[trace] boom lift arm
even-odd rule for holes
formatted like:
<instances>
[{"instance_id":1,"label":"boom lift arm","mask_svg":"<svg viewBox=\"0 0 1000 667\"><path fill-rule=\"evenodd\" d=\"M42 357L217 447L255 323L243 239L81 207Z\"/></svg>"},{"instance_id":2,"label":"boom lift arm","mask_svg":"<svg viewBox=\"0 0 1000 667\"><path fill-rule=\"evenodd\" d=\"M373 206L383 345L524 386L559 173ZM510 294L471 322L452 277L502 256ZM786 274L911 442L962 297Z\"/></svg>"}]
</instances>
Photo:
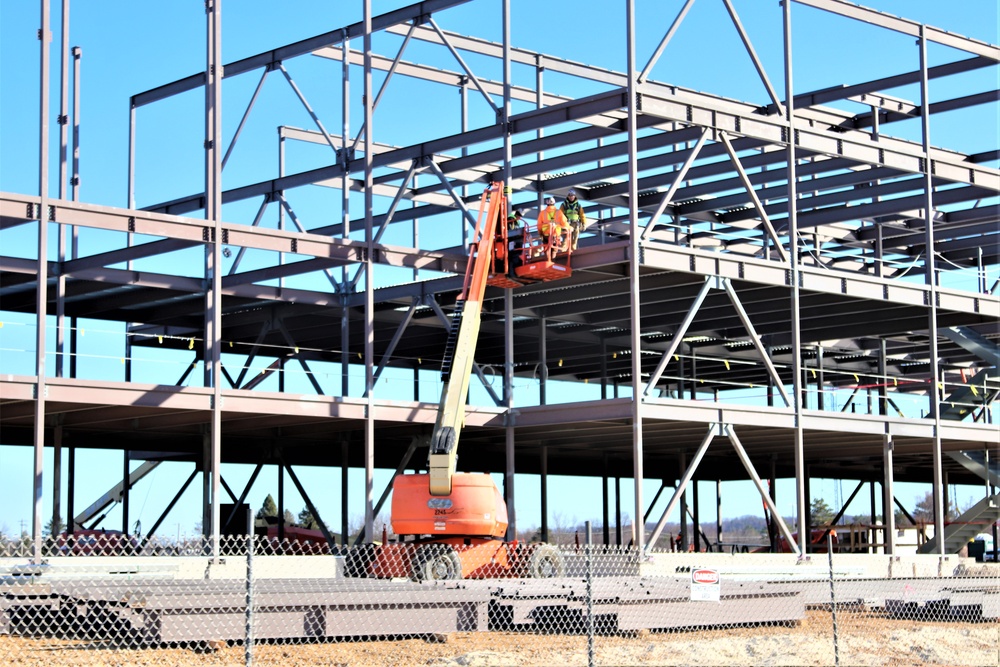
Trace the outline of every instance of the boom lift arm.
<instances>
[{"instance_id":1,"label":"boom lift arm","mask_svg":"<svg viewBox=\"0 0 1000 667\"><path fill-rule=\"evenodd\" d=\"M429 457L429 486L431 495L446 496L452 493L452 482L456 469L458 441L464 421L466 400L475 352L479 334L484 293L495 261L504 258L507 251L506 229L507 200L502 182L493 182L483 193L477 222L469 249L469 259L462 291L459 296L442 367L442 374L444 381L437 419L431 439Z\"/></svg>"}]
</instances>

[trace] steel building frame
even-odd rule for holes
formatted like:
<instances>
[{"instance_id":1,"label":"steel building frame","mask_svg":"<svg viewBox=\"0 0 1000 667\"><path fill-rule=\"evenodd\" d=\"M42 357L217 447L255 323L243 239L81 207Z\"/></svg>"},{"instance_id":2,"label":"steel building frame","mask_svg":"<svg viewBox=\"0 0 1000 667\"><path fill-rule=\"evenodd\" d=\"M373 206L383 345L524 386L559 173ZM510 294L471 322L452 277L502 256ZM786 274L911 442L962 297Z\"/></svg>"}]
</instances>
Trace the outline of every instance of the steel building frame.
<instances>
[{"instance_id":1,"label":"steel building frame","mask_svg":"<svg viewBox=\"0 0 1000 667\"><path fill-rule=\"evenodd\" d=\"M231 63L221 62L221 2L207 8L206 71L131 97L129 209L75 202L63 177L58 198L48 196L48 49L42 45L40 196L1 194L0 230L31 223L39 229L36 260L0 257L2 309L37 316L36 374L1 378L3 442L32 444L35 451L35 544L41 549L42 448L86 445L128 450L137 434L145 442L137 460L189 457L203 473L204 522L217 546L223 490L242 501L265 461L287 470L311 506L292 464L365 468L365 533L370 539L377 510L374 467L407 469L436 413L433 398L420 396L426 373L438 365L465 259L462 244L441 248L442 217L452 230L474 220L467 206L480 196L476 186L501 177L512 187L515 206L530 207L575 187L592 218L566 281L492 293L487 301L476 370L493 405L469 405L461 466L504 473L514 532L515 471L549 474L602 474L608 540L608 479L634 479L634 517L650 517L641 482L646 476L680 481L654 532L633 531L635 546L652 546L691 479L751 478L773 511L762 477L795 477L798 524L808 524L808 479L821 475L872 481L883 483L883 507L892 507L894 479L933 481L936 534L943 533L946 484L975 478L945 454L996 451L1000 298L985 277L1000 263L997 147L966 155L932 145L930 119L945 111L998 102L998 90L973 91L955 99L932 99L928 82L999 65L1000 47L838 0L796 0L783 3L784 86L774 87L731 0L722 0L768 95L752 104L655 81L652 69L694 2L687 0L644 66L635 53L635 0L626 0L628 70L619 73L512 46L509 0L501 2L502 44L445 31L434 17L468 0L429 0L375 17L364 0L364 21ZM803 5L917 38L920 67L888 78L805 92L792 90L792 12ZM137 208L135 197L136 110L184 92L205 90L205 192ZM317 128L279 127L280 170L275 178L223 189L222 174L267 77L280 72ZM372 115L394 76L459 89L463 124L459 132L406 146L379 142ZM70 318L97 317L127 324L124 382L78 378ZM284 64L309 54L341 65L340 133L330 132ZM132 349L156 346L195 357L173 387L132 382ZM261 78L227 149L221 131L222 81L259 70ZM341 190L339 221L316 225L297 215L289 194L312 184ZM96 255L67 254L64 234L85 228L119 232L122 246ZM286 142L328 145L334 157L326 166L291 173L283 156ZM202 277L145 270L143 262L192 249L205 251ZM545 71L582 79L602 91L573 99L544 91ZM453 71L402 59L410 41L448 50L457 66ZM413 371L414 400L399 400L378 389L387 368ZM546 390L554 380L599 385L592 398L551 404ZM251 462L259 466L238 498L220 476L222 461ZM364 113L360 131L351 132L349 103L351 67L363 74ZM496 114L495 122L469 128L467 96L480 94ZM57 316L56 372L46 372L46 312ZM481 78L461 54L500 61L502 81ZM260 200L254 220L224 221L223 205ZM927 44L946 44L969 57L930 67ZM301 365L314 394L285 390L288 363ZM395 58L372 53L374 32L403 37ZM919 142L892 137L883 128L906 119L921 123ZM976 272L974 289L942 286L942 276L956 270ZM386 230L410 224L412 247L383 243ZM514 401L517 378L538 389L537 406ZM341 387L324 386L312 368L337 364ZM535 87L513 85L513 66L535 68ZM237 375L222 358L235 343L246 357ZM900 100L883 91L918 84L919 101ZM256 269L239 269L247 252L271 258ZM919 396L920 414L905 415L896 401ZM870 111L855 114L825 105L853 100ZM261 224L270 203L280 209L277 229ZM786 538L804 552L806 538L780 523ZM58 231L58 260L48 262L52 224ZM892 551L893 517L886 511L887 551ZM361 389L351 384L351 367L365 372ZM363 193L363 211L353 208L350 192ZM728 440L738 457L725 454L715 440ZM760 388L759 399L747 405L743 393ZM435 239L420 236L421 223L433 226ZM203 378L192 387L191 370L200 364ZM412 279L389 285L404 268ZM489 378L502 368L499 393ZM275 376L278 390L258 389ZM268 365L249 373L258 356ZM535 106L515 113L514 101Z\"/></svg>"}]
</instances>

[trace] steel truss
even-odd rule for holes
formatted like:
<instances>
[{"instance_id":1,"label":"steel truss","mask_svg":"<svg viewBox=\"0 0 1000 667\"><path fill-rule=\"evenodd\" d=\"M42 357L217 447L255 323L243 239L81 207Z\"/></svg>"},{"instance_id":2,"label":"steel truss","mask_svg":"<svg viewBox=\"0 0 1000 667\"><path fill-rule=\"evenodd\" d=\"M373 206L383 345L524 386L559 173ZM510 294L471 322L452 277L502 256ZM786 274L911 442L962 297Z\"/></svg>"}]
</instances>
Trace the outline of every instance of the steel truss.
<instances>
[{"instance_id":1,"label":"steel truss","mask_svg":"<svg viewBox=\"0 0 1000 667\"><path fill-rule=\"evenodd\" d=\"M735 101L655 80L655 65L694 2L686 1L643 68L635 57L634 0L627 0L628 71L611 71L512 46L508 0L501 2L502 44L444 30L449 9L466 0L429 0L375 17L364 0L364 21L231 63L221 63L220 1L208 10L206 71L135 95L129 100L132 138L138 109L189 90L206 89L206 191L164 202L135 205L135 142L130 143L129 210L45 195L47 125L43 122L41 196L0 195L0 231L32 223L39 228L37 260L0 257L3 310L36 314L38 362L35 377L4 376L2 425L6 442L34 443L37 481L49 425L58 422L58 439L85 446L99 432L104 446L123 449L136 430L148 435L150 460L169 452L190 457L203 473L204 521L217 545L221 462L278 460L308 500L290 465L365 466L367 483L364 536L374 536L374 466L404 470L436 411L420 392L427 371L437 369L465 261L464 237L482 186L501 174L513 189L513 207L534 208L544 195L577 191L591 217L568 281L492 294L487 301L475 370L493 405L469 408L462 463L472 469L505 471L507 501L513 509L515 471L579 474L595 466L607 476L634 478L635 516L649 516L640 488L647 469L667 481L677 458L691 456L668 512L691 480L752 477L767 498L752 460L797 480L797 523L808 524L808 477L826 474L880 482L891 500L895 465L905 458L910 480L934 480L937 528L943 532L945 474L960 480L966 469L942 460L942 451L996 450L996 420L990 406L1000 390L996 367L1000 299L987 271L1000 263L997 148L967 155L931 145L930 120L943 112L998 102L998 90L972 91L954 99L931 99L928 83L999 64L1000 47L837 0L796 0L783 5L785 91L776 90L731 0L722 1L768 96L756 103ZM806 6L918 38L920 67L891 77L805 92L791 90L792 13ZM62 372L63 337L79 316L127 323L126 350L150 346L195 354L175 388L131 382L131 353L124 382L99 382ZM223 175L271 72L279 72L316 128L279 127L280 169L273 179L223 187ZM398 77L461 91L461 131L409 145L376 141L375 109ZM286 64L310 54L340 65L343 104L338 134L322 121ZM111 230L128 239L118 249L49 261L47 229L50 220L63 231ZM259 70L260 80L225 151L221 132L222 81ZM342 191L338 221L310 221L292 203L313 184ZM199 279L135 268L189 249L204 249L204 274ZM283 158L287 141L330 146L328 165L295 173ZM600 398L545 405L553 380L600 384ZM575 99L543 90L544 71L577 78L603 90ZM378 390L388 369L413 371L414 399L405 402ZM45 377L45 307L57 314L59 371ZM451 70L402 58L413 41L447 51ZM365 119L352 135L349 115L350 73L361 68ZM314 392L307 400L285 387L286 363L296 360ZM252 221L223 221L224 204L259 199ZM469 128L468 93L473 88L496 117ZM946 44L969 57L930 67L926 44ZM913 118L922 124L919 142L889 136L885 127ZM974 289L942 286L940 276L952 270L977 271ZM477 76L466 57L500 61L503 81ZM403 39L394 57L371 52L374 32ZM741 460L707 453L714 435L728 436ZM919 83L922 99L910 103L882 91ZM539 405L516 405L517 383L538 389ZM318 379L320 364L340 367L340 391ZM923 413L905 415L897 402L906 394L923 397ZM535 69L535 87L512 84L514 65ZM412 245L389 245L384 235L409 225ZM235 344L244 360L236 372L222 358ZM825 105L846 100L868 109L855 114ZM759 389L767 393L750 406L735 397ZM200 363L202 386L182 386ZM41 529L40 485L34 520L37 546ZM363 192L364 208L353 212L349 193ZM267 259L241 270L248 252ZM272 375L279 378L277 392L261 389ZM646 531L632 531L635 545L646 546ZM350 371L361 369L365 381L352 387ZM277 229L265 222L268 210L279 212ZM647 545L655 546L666 512ZM43 90L49 73L43 46ZM385 73L377 93L371 78Z\"/></svg>"}]
</instances>

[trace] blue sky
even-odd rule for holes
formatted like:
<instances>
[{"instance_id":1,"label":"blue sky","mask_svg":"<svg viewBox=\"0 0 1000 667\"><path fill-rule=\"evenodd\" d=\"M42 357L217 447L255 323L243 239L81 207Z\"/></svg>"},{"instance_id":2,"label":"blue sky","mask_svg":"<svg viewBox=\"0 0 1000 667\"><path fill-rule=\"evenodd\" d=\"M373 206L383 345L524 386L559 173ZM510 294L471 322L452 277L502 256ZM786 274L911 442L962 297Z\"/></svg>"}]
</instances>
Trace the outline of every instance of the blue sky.
<instances>
[{"instance_id":1,"label":"blue sky","mask_svg":"<svg viewBox=\"0 0 1000 667\"><path fill-rule=\"evenodd\" d=\"M141 3L109 0L73 4L70 44L82 47L82 200L103 205L125 206L129 96L200 71L204 66L204 18L202 3ZM795 92L869 80L918 68L914 39L798 5L794 6ZM38 6L31 2L0 3L0 191L34 194L38 187ZM740 100L769 101L720 0L698 0L651 75L655 79ZM511 1L513 45L619 71L625 70L625 3L571 0ZM201 95L199 90L138 111L136 196L139 207L202 189ZM361 2L298 2L278 16L275 3L256 0L223 3L223 59L228 62L361 20ZM224 177L225 188L276 176L275 124L314 127L279 74L272 72ZM377 140L404 145L458 131L458 95L453 91L432 91L397 77L375 115ZM993 0L868 0L868 6L994 44L998 39L998 3ZM933 117L932 143L965 152L997 147L1000 130L995 104ZM30 449L0 446L0 527L15 532L31 512ZM297 58L286 65L332 134L340 131L339 66L317 58ZM780 3L733 0L776 89L783 90ZM569 521L600 517L599 480L556 480L549 482L552 513ZM434 18L443 28L500 42L500 1L493 0L447 10ZM683 3L679 0L637 0L638 62L645 63ZM7 326L0 330L0 372L32 374L33 353L21 343L34 337L29 320L2 314ZM133 492L132 515L149 527L188 470L161 470ZM91 377L116 377L121 328L107 323L87 322L90 349L96 350L81 372ZM108 488L111 482L86 471L121 470L120 454L89 451L81 460L77 508ZM261 74L255 73L228 80L224 88L224 139L229 140ZM289 194L307 227L336 218L338 192ZM948 98L996 85L996 67L962 75L954 92L931 85L935 98ZM724 487L723 514L738 515L758 506L748 482ZM536 477L518 483L518 511L520 527L538 524ZM329 163L329 149L301 145L288 147L290 170L298 171ZM5 254L34 257L34 235L30 229L15 229L0 235ZM166 524L190 533L197 518L197 495L192 488ZM544 80L547 91L575 96L596 92L599 87L549 73ZM59 3L52 3L52 118L58 113ZM458 70L448 53L411 43L404 58ZM181 362L152 356L143 371L173 381ZM469 105L472 128L492 121L492 110L473 93ZM339 522L339 489L316 499L330 524ZM357 67L352 72L352 130L360 126L361 77ZM307 488L328 487L332 471L298 470ZM480 77L500 80L499 66L467 55L467 62ZM96 231L80 236L83 253L98 252L110 238ZM392 57L402 40L397 36L375 35L375 51ZM237 221L252 216L257 203L227 205L223 217ZM276 487L272 476L257 483L249 501L256 507ZM944 47L930 46L931 65L967 57ZM250 476L250 466L231 466L223 472L234 489ZM56 194L57 126L51 123L51 194ZM919 123L911 121L892 125L892 134L918 139ZM784 514L793 513L791 484L779 486L779 504ZM533 84L534 70L515 66L514 83ZM813 493L832 502L833 482L814 484ZM373 1L376 15L410 3ZM920 97L913 86L886 92L915 101ZM289 483L287 506L295 513L303 506ZM361 498L360 472L352 478L352 498ZM863 493L850 513L866 511L867 493ZM629 484L623 483L623 508L632 507ZM180 273L198 275L196 261ZM645 497L651 499L657 485L651 481ZM385 241L405 243L406 238L390 235ZM113 512L106 526L121 526ZM445 235L442 246L458 243ZM845 102L844 109L865 110Z\"/></svg>"}]
</instances>

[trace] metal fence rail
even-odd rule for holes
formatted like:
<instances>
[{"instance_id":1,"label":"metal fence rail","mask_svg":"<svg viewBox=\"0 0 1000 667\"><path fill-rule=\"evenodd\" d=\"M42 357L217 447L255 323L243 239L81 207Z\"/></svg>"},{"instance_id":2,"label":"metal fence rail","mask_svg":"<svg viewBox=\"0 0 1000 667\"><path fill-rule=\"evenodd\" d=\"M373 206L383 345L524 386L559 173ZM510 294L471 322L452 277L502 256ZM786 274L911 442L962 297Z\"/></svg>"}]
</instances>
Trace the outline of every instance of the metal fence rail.
<instances>
[{"instance_id":1,"label":"metal fence rail","mask_svg":"<svg viewBox=\"0 0 1000 667\"><path fill-rule=\"evenodd\" d=\"M469 579L448 566L454 555L439 545L370 545L306 555L302 544L269 542L242 537L225 540L219 557L206 556L202 539L183 544L109 540L107 544L48 544L43 562L34 564L25 544L0 545L0 665L132 665L462 664L466 665L861 664L999 664L1000 645L1000 566L959 557L816 554L799 559L791 555L656 553L647 556L622 548L521 545L522 552L497 552L494 563L482 563Z\"/></svg>"}]
</instances>

